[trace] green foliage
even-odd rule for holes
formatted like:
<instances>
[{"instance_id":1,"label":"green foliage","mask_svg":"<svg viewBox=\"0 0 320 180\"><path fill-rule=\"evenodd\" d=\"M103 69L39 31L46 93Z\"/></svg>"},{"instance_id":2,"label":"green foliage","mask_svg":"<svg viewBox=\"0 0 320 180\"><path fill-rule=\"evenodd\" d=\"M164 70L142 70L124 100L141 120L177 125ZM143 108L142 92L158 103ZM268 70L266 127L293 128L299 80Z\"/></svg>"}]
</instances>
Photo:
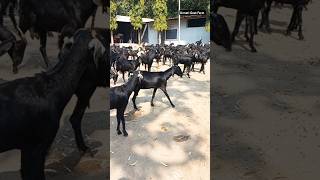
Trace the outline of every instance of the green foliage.
<instances>
[{"instance_id":1,"label":"green foliage","mask_svg":"<svg viewBox=\"0 0 320 180\"><path fill-rule=\"evenodd\" d=\"M137 4L133 5L134 6L130 9L129 14L132 26L133 26L134 30L136 30L141 29L143 24L142 20L142 16L144 11L144 0L139 0L141 1Z\"/></svg>"},{"instance_id":2,"label":"green foliage","mask_svg":"<svg viewBox=\"0 0 320 180\"><path fill-rule=\"evenodd\" d=\"M116 20L117 10L117 4L113 1L115 0L111 0L110 3L110 30L113 31L117 29L118 25Z\"/></svg>"},{"instance_id":3,"label":"green foliage","mask_svg":"<svg viewBox=\"0 0 320 180\"><path fill-rule=\"evenodd\" d=\"M210 21L207 21L205 26L205 30L208 32L210 32Z\"/></svg>"},{"instance_id":4,"label":"green foliage","mask_svg":"<svg viewBox=\"0 0 320 180\"><path fill-rule=\"evenodd\" d=\"M188 10L206 10L208 5L210 4L210 0L181 0L181 9ZM118 15L122 15L126 16L129 15L130 10L132 10L136 4L139 4L139 0L117 0L117 4L118 6L117 11ZM157 2L157 0L145 0L144 6L143 9L145 10L142 14L143 17L156 18L155 12L154 12L153 8ZM177 17L178 15L178 0L166 0L167 8L167 17Z\"/></svg>"},{"instance_id":5,"label":"green foliage","mask_svg":"<svg viewBox=\"0 0 320 180\"><path fill-rule=\"evenodd\" d=\"M210 1L208 0L180 0L181 10L206 10L208 5L210 5ZM168 0L167 4L168 10L168 17L177 17L178 15L178 0Z\"/></svg>"},{"instance_id":6,"label":"green foliage","mask_svg":"<svg viewBox=\"0 0 320 180\"><path fill-rule=\"evenodd\" d=\"M155 20L153 25L155 30L160 31L166 30L168 28L167 25L167 14L168 16L167 8L167 0L155 0L155 3L153 7L154 20Z\"/></svg>"},{"instance_id":7,"label":"green foliage","mask_svg":"<svg viewBox=\"0 0 320 180\"><path fill-rule=\"evenodd\" d=\"M205 30L208 32L210 32L210 4L208 4L206 14L207 15L206 20Z\"/></svg>"}]
</instances>

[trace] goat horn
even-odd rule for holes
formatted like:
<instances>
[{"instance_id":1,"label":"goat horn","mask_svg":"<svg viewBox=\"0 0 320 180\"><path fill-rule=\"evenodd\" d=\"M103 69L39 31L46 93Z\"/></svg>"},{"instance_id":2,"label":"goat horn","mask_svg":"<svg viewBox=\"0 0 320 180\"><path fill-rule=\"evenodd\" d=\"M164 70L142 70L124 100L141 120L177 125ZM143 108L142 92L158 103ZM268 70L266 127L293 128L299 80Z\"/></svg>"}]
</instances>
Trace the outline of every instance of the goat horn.
<instances>
[{"instance_id":1,"label":"goat horn","mask_svg":"<svg viewBox=\"0 0 320 180\"><path fill-rule=\"evenodd\" d=\"M98 59L104 54L106 50L102 43L98 40L98 39L94 38L89 42L88 47L90 49L94 48L94 61L96 65L97 67L98 65Z\"/></svg>"}]
</instances>

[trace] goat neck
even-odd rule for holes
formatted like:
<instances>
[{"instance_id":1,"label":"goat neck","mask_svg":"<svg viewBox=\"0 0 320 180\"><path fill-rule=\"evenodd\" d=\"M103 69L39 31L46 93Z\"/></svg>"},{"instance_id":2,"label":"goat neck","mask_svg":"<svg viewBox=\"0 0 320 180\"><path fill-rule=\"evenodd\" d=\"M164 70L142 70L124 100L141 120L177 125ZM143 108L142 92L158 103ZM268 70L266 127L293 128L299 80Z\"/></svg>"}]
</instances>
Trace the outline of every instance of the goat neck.
<instances>
[{"instance_id":1,"label":"goat neck","mask_svg":"<svg viewBox=\"0 0 320 180\"><path fill-rule=\"evenodd\" d=\"M171 68L170 68L163 72L164 74L165 79L167 80L172 76L174 75L174 70L172 66Z\"/></svg>"},{"instance_id":2,"label":"goat neck","mask_svg":"<svg viewBox=\"0 0 320 180\"><path fill-rule=\"evenodd\" d=\"M61 63L59 63L50 71L46 72L47 79L49 80L47 86L48 90L48 96L58 97L60 98L55 98L56 103L60 105L64 106L70 99L76 90L78 86L79 82L89 63L87 59L93 58L88 48L88 45L91 39L90 35L85 33L81 33L84 34L76 40L70 51L67 55L62 58L66 59L60 59Z\"/></svg>"},{"instance_id":3,"label":"goat neck","mask_svg":"<svg viewBox=\"0 0 320 180\"><path fill-rule=\"evenodd\" d=\"M129 81L125 84L123 86L125 90L126 93L127 91L127 96L129 97L136 88L137 84L138 84L140 79L137 75L133 75L133 77L129 79Z\"/></svg>"}]
</instances>

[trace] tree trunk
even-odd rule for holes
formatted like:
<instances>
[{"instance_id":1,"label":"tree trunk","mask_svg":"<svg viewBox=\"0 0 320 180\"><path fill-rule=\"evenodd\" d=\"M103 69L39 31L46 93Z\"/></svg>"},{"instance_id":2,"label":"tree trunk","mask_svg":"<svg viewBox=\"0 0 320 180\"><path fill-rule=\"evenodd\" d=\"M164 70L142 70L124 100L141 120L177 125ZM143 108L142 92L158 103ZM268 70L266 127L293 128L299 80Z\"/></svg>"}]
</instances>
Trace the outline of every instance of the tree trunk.
<instances>
[{"instance_id":1,"label":"tree trunk","mask_svg":"<svg viewBox=\"0 0 320 180\"><path fill-rule=\"evenodd\" d=\"M114 44L113 31L111 31L111 45L113 45Z\"/></svg>"},{"instance_id":2,"label":"tree trunk","mask_svg":"<svg viewBox=\"0 0 320 180\"><path fill-rule=\"evenodd\" d=\"M163 31L161 31L161 45L164 45L165 41L165 32Z\"/></svg>"},{"instance_id":3,"label":"tree trunk","mask_svg":"<svg viewBox=\"0 0 320 180\"><path fill-rule=\"evenodd\" d=\"M138 30L138 43L140 46L141 42L141 33L139 28Z\"/></svg>"},{"instance_id":4,"label":"tree trunk","mask_svg":"<svg viewBox=\"0 0 320 180\"><path fill-rule=\"evenodd\" d=\"M158 44L161 44L161 32L158 31Z\"/></svg>"}]
</instances>

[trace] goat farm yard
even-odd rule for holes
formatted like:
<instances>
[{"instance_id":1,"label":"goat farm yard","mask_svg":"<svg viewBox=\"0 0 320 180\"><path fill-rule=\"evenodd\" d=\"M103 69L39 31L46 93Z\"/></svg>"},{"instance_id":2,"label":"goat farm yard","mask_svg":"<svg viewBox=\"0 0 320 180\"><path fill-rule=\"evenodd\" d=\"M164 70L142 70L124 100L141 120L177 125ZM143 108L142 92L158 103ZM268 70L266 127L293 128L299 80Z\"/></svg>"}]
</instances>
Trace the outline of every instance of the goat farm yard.
<instances>
[{"instance_id":1,"label":"goat farm yard","mask_svg":"<svg viewBox=\"0 0 320 180\"><path fill-rule=\"evenodd\" d=\"M284 33L290 20L292 9L286 6L281 9L272 7L270 16L271 34L260 32L254 37L258 53L251 53L242 33L233 45L233 52L227 52L221 47L214 44L211 50L214 55L211 61L213 69L211 68L213 85L212 98L212 126L211 133L213 140L211 147L211 154L213 158L212 170L214 179L235 180L300 180L304 179L317 180L320 176L319 168L320 164L320 143L319 139L320 127L319 115L320 99L320 67L319 36L320 28L319 17L320 1L313 1L303 13L303 28L305 40L299 42L297 32L292 32L291 36L285 36ZM224 16L231 30L233 30L236 11L222 7L218 12Z\"/></svg>"},{"instance_id":2,"label":"goat farm yard","mask_svg":"<svg viewBox=\"0 0 320 180\"><path fill-rule=\"evenodd\" d=\"M209 152L210 144L210 103L209 99L210 79L210 63L205 64L206 74L199 73L200 64L195 65L196 72L190 72L191 79L184 75L182 78L176 75L168 80L167 90L170 97L176 108L172 108L167 98L161 90L157 91L154 101L154 108L150 104L153 89L142 89L137 97L136 101L139 111L135 111L131 100L133 93L128 104L125 115L126 121L126 126L129 136L125 137L122 135L117 135L116 127L117 123L116 116L116 110L110 111L110 179L119 179L123 180L144 179L170 180L181 179L208 179L210 166L210 156ZM151 72L163 71L169 68L169 65L163 65L161 61L159 69L157 63L153 63ZM118 82L116 86L123 84L122 75L119 74ZM110 80L110 85L113 86L113 80ZM144 66L141 66L140 70L144 70ZM128 76L126 75L126 81Z\"/></svg>"},{"instance_id":3,"label":"goat farm yard","mask_svg":"<svg viewBox=\"0 0 320 180\"><path fill-rule=\"evenodd\" d=\"M45 172L48 180L89 180L93 179L100 180L105 180L107 172L107 156L105 152L108 146L108 133L106 121L107 117L106 107L107 103L106 88L97 88L90 101L90 107L86 111L82 123L82 127L85 140L94 152L93 156L86 154L82 156L76 146L75 139L69 120L71 114L75 106L77 98L74 96L67 105L61 118L59 131L51 148L47 158ZM26 35L28 43L26 50L24 59L22 63L19 67L19 74L12 74L12 63L8 55L3 55L0 59L0 82L25 77L32 76L36 73L44 71L44 63L39 48L39 39L31 40L28 32ZM16 150L0 153L0 180L17 180L21 179L20 172L20 152ZM58 43L57 34L54 34L54 37L49 37L47 44L47 51L50 63L53 67L57 62L58 48L57 41ZM101 14L96 20L97 24L100 22L105 23ZM7 17L4 22L12 29L11 24Z\"/></svg>"}]
</instances>

